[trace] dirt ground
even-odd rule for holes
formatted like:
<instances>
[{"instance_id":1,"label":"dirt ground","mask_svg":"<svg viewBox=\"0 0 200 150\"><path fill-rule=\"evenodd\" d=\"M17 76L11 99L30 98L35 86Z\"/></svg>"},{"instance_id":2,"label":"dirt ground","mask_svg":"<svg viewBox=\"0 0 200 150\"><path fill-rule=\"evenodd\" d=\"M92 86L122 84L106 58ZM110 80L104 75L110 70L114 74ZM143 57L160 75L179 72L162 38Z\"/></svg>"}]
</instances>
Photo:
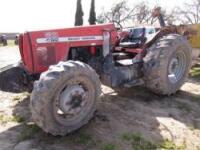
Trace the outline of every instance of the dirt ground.
<instances>
[{"instance_id":1,"label":"dirt ground","mask_svg":"<svg viewBox=\"0 0 200 150\"><path fill-rule=\"evenodd\" d=\"M2 68L8 65L17 63L20 59L20 56L19 51L17 46L14 46L10 47L6 46L7 47L0 47L0 68Z\"/></svg>"},{"instance_id":2,"label":"dirt ground","mask_svg":"<svg viewBox=\"0 0 200 150\"><path fill-rule=\"evenodd\" d=\"M29 108L29 103L30 93L26 92L15 93L0 91L0 150L91 150L145 150L163 149L170 150L200 150L200 78L189 78L178 93L170 97L156 95L144 88L140 87L130 89L114 90L104 86L102 86L103 93L98 103L97 111L93 119L88 124L72 134L62 137L55 137L49 134L46 134L31 121L31 114Z\"/></svg>"}]
</instances>

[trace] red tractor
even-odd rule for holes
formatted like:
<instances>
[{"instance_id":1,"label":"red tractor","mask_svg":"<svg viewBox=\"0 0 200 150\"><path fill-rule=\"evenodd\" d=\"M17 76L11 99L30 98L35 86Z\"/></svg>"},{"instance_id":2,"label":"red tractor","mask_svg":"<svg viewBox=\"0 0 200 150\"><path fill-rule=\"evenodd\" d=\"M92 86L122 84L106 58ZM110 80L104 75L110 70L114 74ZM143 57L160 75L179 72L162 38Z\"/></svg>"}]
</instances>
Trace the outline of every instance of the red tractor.
<instances>
[{"instance_id":1,"label":"red tractor","mask_svg":"<svg viewBox=\"0 0 200 150\"><path fill-rule=\"evenodd\" d=\"M19 36L19 46L23 64L27 73L33 76L40 76L38 81L35 82L31 97L31 110L33 119L37 125L45 131L54 135L64 135L78 129L87 123L92 117L96 109L96 104L101 92L101 83L113 88L120 87L131 87L143 85L156 93L166 95L170 95L176 92L182 86L190 68L191 60L191 49L186 38L178 34L176 29L169 27L163 28L151 36L146 37L141 31L138 35L132 35L132 33L124 35L118 32L113 24L99 25L40 31L31 32L27 32Z\"/></svg>"}]
</instances>

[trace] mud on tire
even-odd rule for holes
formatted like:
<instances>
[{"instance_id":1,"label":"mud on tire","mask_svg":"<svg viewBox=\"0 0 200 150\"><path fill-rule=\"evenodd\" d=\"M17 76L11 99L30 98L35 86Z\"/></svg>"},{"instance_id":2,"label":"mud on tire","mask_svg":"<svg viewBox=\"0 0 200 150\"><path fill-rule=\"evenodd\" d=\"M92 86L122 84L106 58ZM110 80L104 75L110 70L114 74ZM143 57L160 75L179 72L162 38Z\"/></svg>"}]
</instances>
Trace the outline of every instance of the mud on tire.
<instances>
[{"instance_id":1,"label":"mud on tire","mask_svg":"<svg viewBox=\"0 0 200 150\"><path fill-rule=\"evenodd\" d=\"M146 86L148 88L155 93L165 95L169 95L175 93L183 84L188 74L191 64L191 48L187 41L183 36L175 34L170 34L166 36L164 36L156 41L151 47L147 49L147 54L144 59L144 74Z\"/></svg>"},{"instance_id":2,"label":"mud on tire","mask_svg":"<svg viewBox=\"0 0 200 150\"><path fill-rule=\"evenodd\" d=\"M100 94L100 83L99 78L95 71L89 66L81 62L75 61L68 61L66 62L61 62L56 65L50 66L49 70L41 74L39 81L36 81L34 85L34 89L31 96L31 104L30 104L32 115L34 122L46 132L55 135L64 135L73 131L81 127L87 123L92 117L96 108L96 102Z\"/></svg>"}]
</instances>

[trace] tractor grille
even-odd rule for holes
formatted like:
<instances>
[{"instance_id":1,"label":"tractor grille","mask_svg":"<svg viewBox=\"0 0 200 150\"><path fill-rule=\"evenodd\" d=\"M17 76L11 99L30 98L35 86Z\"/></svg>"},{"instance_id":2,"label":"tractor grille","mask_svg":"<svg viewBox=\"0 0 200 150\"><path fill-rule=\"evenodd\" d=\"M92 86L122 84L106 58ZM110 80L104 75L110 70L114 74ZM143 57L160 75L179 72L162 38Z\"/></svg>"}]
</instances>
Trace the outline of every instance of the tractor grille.
<instances>
[{"instance_id":1,"label":"tractor grille","mask_svg":"<svg viewBox=\"0 0 200 150\"><path fill-rule=\"evenodd\" d=\"M56 63L56 59L55 48L52 46L48 46L46 47L38 47L37 50L37 61L39 65L44 66L48 66Z\"/></svg>"}]
</instances>

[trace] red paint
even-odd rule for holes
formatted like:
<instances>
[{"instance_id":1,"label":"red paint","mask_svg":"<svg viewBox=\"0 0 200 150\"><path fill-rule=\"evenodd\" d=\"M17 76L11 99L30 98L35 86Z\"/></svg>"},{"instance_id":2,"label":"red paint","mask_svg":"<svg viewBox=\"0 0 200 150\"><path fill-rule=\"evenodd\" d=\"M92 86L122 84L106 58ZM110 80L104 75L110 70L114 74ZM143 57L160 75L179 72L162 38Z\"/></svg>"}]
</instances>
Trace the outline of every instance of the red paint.
<instances>
[{"instance_id":1,"label":"red paint","mask_svg":"<svg viewBox=\"0 0 200 150\"><path fill-rule=\"evenodd\" d=\"M131 53L142 53L143 51L143 49L139 48L124 48L117 46L119 47L115 47L115 51L119 51Z\"/></svg>"},{"instance_id":2,"label":"red paint","mask_svg":"<svg viewBox=\"0 0 200 150\"><path fill-rule=\"evenodd\" d=\"M21 56L25 66L28 71L33 74L36 73L40 73L47 70L49 66L49 65L56 64L60 61L62 60L66 60L67 59L70 48L74 47L89 46L93 47L94 44L98 46L103 45L103 41L101 40L95 40L79 41L61 42L43 43L39 44L35 41L39 38L47 38L45 37L47 33L55 33L59 37L66 37L87 36L103 36L103 32L106 30L111 32L111 44L115 45L114 44L117 38L117 32L113 24L106 24L102 25L85 26L62 29L49 30L37 31L26 33L24 33L22 38L24 42L20 42L20 46L19 44ZM49 56L51 56L52 47L54 48L55 52L55 62L51 64L46 65L42 65L39 63L44 61L49 58L43 58L48 51ZM96 50L92 48L91 49L91 53L94 54ZM48 47L51 47L51 49L47 50L44 49ZM38 60L42 58L43 59L42 61ZM45 50L43 51L41 53L41 50Z\"/></svg>"},{"instance_id":3,"label":"red paint","mask_svg":"<svg viewBox=\"0 0 200 150\"><path fill-rule=\"evenodd\" d=\"M84 39L84 41L74 41L66 40L66 37L71 39L73 37L86 37L84 36L91 37L102 37L104 31L109 31L111 35L111 39L110 41L113 46L118 46L120 39L118 38L128 36L128 33L126 32L117 33L117 31L113 24L105 24L101 25L83 26L70 28L50 30L37 31L25 33L20 35L20 39L19 44L20 52L24 65L28 72L32 74L41 73L47 70L50 65L56 64L60 61L64 61L67 60L70 48L77 47L86 47L84 46L90 47L90 51L93 56L96 52L96 46L103 46L103 39ZM114 51L122 51L132 53L140 53L144 50L138 48L134 49L126 48L126 49L119 47L114 47ZM37 40L43 38L44 43L38 43ZM50 36L50 40L52 40L55 42L48 42ZM57 41L59 37L60 39L65 41ZM51 37L58 37L54 38Z\"/></svg>"},{"instance_id":4,"label":"red paint","mask_svg":"<svg viewBox=\"0 0 200 150\"><path fill-rule=\"evenodd\" d=\"M92 46L91 48L90 46L90 53L93 55L97 54L96 53L96 47Z\"/></svg>"},{"instance_id":5,"label":"red paint","mask_svg":"<svg viewBox=\"0 0 200 150\"><path fill-rule=\"evenodd\" d=\"M143 49L139 48L127 48L126 47L125 52L136 53L140 53L144 50Z\"/></svg>"}]
</instances>

